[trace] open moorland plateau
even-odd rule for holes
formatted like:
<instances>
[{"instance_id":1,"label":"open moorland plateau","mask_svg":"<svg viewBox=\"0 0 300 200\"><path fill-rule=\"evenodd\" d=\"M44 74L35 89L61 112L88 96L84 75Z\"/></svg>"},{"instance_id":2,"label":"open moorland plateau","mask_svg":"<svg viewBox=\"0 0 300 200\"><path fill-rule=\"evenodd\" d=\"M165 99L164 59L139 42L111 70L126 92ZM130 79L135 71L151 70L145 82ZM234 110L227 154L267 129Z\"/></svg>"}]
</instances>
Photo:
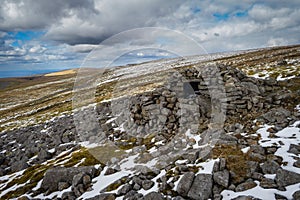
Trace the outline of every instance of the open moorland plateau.
<instances>
[{"instance_id":1,"label":"open moorland plateau","mask_svg":"<svg viewBox=\"0 0 300 200\"><path fill-rule=\"evenodd\" d=\"M99 69L76 69L43 75L29 77L0 79L0 199L88 199L92 200L135 199L153 200L168 199L180 200L223 199L300 199L300 45L295 45L234 52L176 58L110 68L103 72Z\"/></svg>"}]
</instances>

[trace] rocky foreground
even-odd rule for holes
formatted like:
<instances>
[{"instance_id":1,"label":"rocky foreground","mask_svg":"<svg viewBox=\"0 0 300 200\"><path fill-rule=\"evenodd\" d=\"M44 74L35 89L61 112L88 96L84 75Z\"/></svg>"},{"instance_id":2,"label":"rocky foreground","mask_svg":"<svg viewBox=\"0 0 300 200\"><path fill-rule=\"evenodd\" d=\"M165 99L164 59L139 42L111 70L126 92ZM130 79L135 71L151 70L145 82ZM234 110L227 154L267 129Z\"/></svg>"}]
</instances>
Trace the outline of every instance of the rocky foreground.
<instances>
[{"instance_id":1,"label":"rocky foreground","mask_svg":"<svg viewBox=\"0 0 300 200\"><path fill-rule=\"evenodd\" d=\"M300 46L291 46L240 52L226 55L196 56L184 59L171 59L109 69L102 74L95 89L94 102L87 101L83 97L90 87L77 89L73 87L76 75L65 75L54 77L36 77L29 80L14 79L1 81L7 83L1 90L0 149L0 199L7 199L132 199L158 200L163 199L300 199ZM91 80L87 73L78 71L78 75L84 80ZM31 96L27 101L22 96ZM10 95L14 91L17 97Z\"/></svg>"}]
</instances>

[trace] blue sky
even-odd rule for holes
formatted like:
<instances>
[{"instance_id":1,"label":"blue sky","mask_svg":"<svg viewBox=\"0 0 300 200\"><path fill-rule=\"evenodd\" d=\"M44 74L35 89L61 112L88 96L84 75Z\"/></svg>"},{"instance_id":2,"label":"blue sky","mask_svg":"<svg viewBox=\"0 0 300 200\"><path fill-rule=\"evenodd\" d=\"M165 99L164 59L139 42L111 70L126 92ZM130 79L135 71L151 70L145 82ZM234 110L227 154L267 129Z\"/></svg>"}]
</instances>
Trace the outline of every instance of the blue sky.
<instances>
[{"instance_id":1,"label":"blue sky","mask_svg":"<svg viewBox=\"0 0 300 200\"><path fill-rule=\"evenodd\" d=\"M300 2L296 0L287 1L273 0L269 1L255 0L240 1L236 0L217 1L176 0L172 1L154 0L137 1L133 0L124 1L96 0L77 1L67 0L63 1L55 0L51 1L45 0L38 1L30 0L4 0L0 9L0 71L49 70L55 70L79 67L90 51L103 41L121 32L136 28L149 27L159 27L179 31L198 42L207 52L216 52L231 51L272 46L295 44L299 44L300 38ZM136 41L123 38L122 42L129 46L140 46L141 52L130 52L117 62L118 65L130 62L139 62L151 59L165 58L174 56L173 54L156 50L144 50L152 43L161 43L162 46L170 40L157 38L147 38L143 41ZM112 47L118 48L118 44L110 43ZM191 54L200 54L204 52L195 52L191 50Z\"/></svg>"}]
</instances>

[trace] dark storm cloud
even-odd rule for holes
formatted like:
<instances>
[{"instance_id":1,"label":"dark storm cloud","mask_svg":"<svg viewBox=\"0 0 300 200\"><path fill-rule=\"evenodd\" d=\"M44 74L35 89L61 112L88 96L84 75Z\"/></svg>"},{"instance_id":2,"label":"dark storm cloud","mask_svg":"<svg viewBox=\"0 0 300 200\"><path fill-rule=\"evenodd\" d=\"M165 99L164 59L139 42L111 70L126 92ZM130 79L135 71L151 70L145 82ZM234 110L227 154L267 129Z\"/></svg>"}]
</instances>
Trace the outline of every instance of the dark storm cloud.
<instances>
[{"instance_id":1,"label":"dark storm cloud","mask_svg":"<svg viewBox=\"0 0 300 200\"><path fill-rule=\"evenodd\" d=\"M1 2L0 13L0 30L5 31L12 31L32 29L42 29L46 28L50 26L54 23L58 22L64 17L68 17L72 13L78 16L83 17L89 16L92 13L98 12L94 8L94 2L91 0L63 0L65 1L57 0L5 0Z\"/></svg>"},{"instance_id":2,"label":"dark storm cloud","mask_svg":"<svg viewBox=\"0 0 300 200\"><path fill-rule=\"evenodd\" d=\"M78 0L2 0L0 8L0 53L2 62L14 60L28 62L33 60L45 63L49 60L69 60L81 58L80 56L89 52L97 46L95 45L112 36L126 30L150 26L167 28L180 31L196 40L209 52L226 51L300 43L300 0L294 0L285 1L279 0L266 1L260 0L228 0L224 1L196 0ZM116 45L125 41L128 46L148 46L156 42L158 34L143 33L148 36L140 40L142 31L135 31L135 37L127 37L123 34L122 38L114 37L110 45ZM15 33L29 30L35 32L40 32L39 37L32 37L26 41L16 37Z\"/></svg>"}]
</instances>

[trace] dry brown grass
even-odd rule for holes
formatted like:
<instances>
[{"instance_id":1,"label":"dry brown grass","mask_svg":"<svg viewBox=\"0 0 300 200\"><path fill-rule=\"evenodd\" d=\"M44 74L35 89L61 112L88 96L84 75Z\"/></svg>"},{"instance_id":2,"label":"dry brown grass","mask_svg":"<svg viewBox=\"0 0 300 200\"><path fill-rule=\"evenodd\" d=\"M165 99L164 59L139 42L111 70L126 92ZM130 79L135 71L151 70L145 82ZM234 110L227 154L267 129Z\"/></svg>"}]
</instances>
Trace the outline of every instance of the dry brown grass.
<instances>
[{"instance_id":1,"label":"dry brown grass","mask_svg":"<svg viewBox=\"0 0 300 200\"><path fill-rule=\"evenodd\" d=\"M43 75L45 76L59 76L64 75L73 74L77 73L77 70L75 69L69 69L71 70L67 70L56 72L50 73L48 74Z\"/></svg>"}]
</instances>

